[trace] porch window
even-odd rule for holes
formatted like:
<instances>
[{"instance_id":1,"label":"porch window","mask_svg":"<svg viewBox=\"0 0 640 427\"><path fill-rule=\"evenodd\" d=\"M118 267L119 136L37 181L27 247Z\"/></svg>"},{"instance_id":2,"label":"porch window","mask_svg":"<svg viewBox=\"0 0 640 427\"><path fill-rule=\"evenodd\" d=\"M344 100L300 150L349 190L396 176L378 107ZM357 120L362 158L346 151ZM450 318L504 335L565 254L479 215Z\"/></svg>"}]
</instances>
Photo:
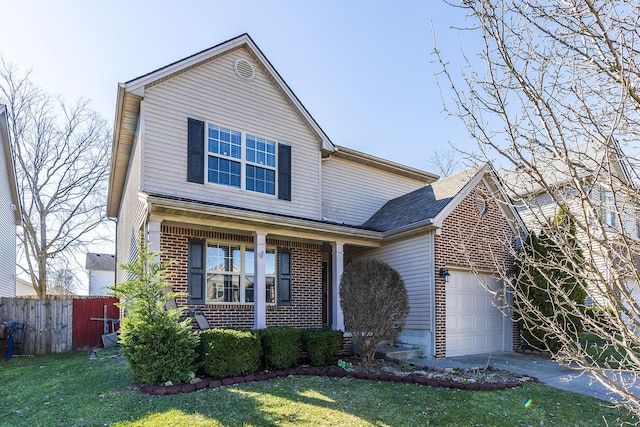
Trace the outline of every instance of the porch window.
<instances>
[{"instance_id":1,"label":"porch window","mask_svg":"<svg viewBox=\"0 0 640 427\"><path fill-rule=\"evenodd\" d=\"M207 243L207 272L206 299L207 303L252 303L254 299L254 247L238 244L222 243ZM266 287L266 303L275 303L276 269L276 248L267 248L265 255Z\"/></svg>"}]
</instances>

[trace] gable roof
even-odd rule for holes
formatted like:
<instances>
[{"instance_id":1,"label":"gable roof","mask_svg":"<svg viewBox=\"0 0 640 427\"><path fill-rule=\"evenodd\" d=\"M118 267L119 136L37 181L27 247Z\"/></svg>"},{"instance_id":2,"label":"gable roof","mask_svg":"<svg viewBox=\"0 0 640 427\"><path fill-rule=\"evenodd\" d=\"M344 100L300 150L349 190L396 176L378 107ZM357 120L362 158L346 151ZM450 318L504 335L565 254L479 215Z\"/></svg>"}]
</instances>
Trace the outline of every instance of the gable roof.
<instances>
[{"instance_id":1,"label":"gable roof","mask_svg":"<svg viewBox=\"0 0 640 427\"><path fill-rule=\"evenodd\" d=\"M498 190L501 186L493 169L488 162L468 169L452 176L444 178L388 202L363 224L364 227L387 233L392 233L431 225L435 227L440 227L444 219L485 175L491 175ZM503 192L499 191L503 197Z\"/></svg>"},{"instance_id":2,"label":"gable roof","mask_svg":"<svg viewBox=\"0 0 640 427\"><path fill-rule=\"evenodd\" d=\"M110 254L90 253L86 253L86 259L85 268L88 270L100 270L115 271L116 263L115 256Z\"/></svg>"},{"instance_id":3,"label":"gable roof","mask_svg":"<svg viewBox=\"0 0 640 427\"><path fill-rule=\"evenodd\" d=\"M18 194L16 174L14 164L8 129L8 115L6 106L0 104L0 140L4 156L6 173L7 173L9 186L9 192L11 196L11 203L13 208L15 224L18 225L22 224L21 217L21 206Z\"/></svg>"},{"instance_id":4,"label":"gable roof","mask_svg":"<svg viewBox=\"0 0 640 427\"><path fill-rule=\"evenodd\" d=\"M301 118L318 137L321 143L321 150L328 152L336 151L336 147L262 52L248 34L246 33L128 81L118 85L111 166L107 206L107 216L116 217L118 213L132 149L137 128L141 102L144 97L145 88L149 86L171 78L177 75L237 49L246 48L259 66L263 69L276 87Z\"/></svg>"},{"instance_id":5,"label":"gable roof","mask_svg":"<svg viewBox=\"0 0 640 427\"><path fill-rule=\"evenodd\" d=\"M589 142L570 147L560 154L562 158L552 155L537 156L531 160L531 165L537 170L540 177L548 187L555 188L570 183L574 178L580 180L610 175L624 185L634 186L624 155L620 146L613 140L610 144L599 142ZM502 175L505 181L509 182L509 191L516 196L534 195L545 191L542 185L527 173L522 173L519 168L504 171Z\"/></svg>"}]
</instances>

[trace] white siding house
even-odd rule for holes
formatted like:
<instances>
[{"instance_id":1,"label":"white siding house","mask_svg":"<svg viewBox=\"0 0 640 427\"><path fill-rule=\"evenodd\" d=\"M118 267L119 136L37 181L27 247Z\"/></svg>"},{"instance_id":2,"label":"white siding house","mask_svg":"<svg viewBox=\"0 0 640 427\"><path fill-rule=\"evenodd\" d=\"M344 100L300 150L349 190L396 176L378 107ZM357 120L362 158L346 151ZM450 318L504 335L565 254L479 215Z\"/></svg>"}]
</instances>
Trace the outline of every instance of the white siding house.
<instances>
[{"instance_id":1,"label":"white siding house","mask_svg":"<svg viewBox=\"0 0 640 427\"><path fill-rule=\"evenodd\" d=\"M21 224L21 214L16 182L16 178L8 129L7 112L5 105L0 105L0 197L2 201L0 205L0 297L14 297L16 293L16 227Z\"/></svg>"},{"instance_id":2,"label":"white siding house","mask_svg":"<svg viewBox=\"0 0 640 427\"><path fill-rule=\"evenodd\" d=\"M89 282L89 296L104 296L113 295L113 292L109 288L115 285L115 256L110 254L91 253L87 253L85 267L87 271Z\"/></svg>"}]
</instances>

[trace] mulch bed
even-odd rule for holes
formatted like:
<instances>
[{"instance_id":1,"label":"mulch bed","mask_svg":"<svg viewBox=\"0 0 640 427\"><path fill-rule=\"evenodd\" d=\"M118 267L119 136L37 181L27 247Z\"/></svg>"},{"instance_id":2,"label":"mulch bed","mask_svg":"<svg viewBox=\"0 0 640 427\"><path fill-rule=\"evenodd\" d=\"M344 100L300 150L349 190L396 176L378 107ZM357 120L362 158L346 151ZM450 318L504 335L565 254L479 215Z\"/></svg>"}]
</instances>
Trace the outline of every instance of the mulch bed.
<instances>
[{"instance_id":1,"label":"mulch bed","mask_svg":"<svg viewBox=\"0 0 640 427\"><path fill-rule=\"evenodd\" d=\"M154 395L166 395L192 392L203 389L242 384L247 382L262 381L282 377L303 375L342 378L353 378L365 380L410 383L435 387L454 388L464 390L473 390L490 391L518 387L527 382L537 382L535 377L524 376L497 369L491 366L484 368L463 370L451 369L422 369L406 363L379 359L371 363L365 363L356 358L350 358L346 360L354 367L347 369L343 369L337 366L321 367L302 366L286 370L264 371L256 374L220 379L202 379L196 378L188 384L162 385L138 385L139 390L144 393Z\"/></svg>"}]
</instances>

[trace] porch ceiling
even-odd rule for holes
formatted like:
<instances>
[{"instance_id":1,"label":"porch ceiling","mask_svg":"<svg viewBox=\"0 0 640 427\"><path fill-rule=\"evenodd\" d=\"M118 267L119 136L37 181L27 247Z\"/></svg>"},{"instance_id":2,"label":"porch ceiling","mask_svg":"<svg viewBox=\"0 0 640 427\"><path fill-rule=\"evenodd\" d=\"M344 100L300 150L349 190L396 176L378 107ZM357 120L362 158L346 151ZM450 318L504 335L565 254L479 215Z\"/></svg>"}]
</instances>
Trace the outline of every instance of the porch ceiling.
<instances>
[{"instance_id":1,"label":"porch ceiling","mask_svg":"<svg viewBox=\"0 0 640 427\"><path fill-rule=\"evenodd\" d=\"M150 196L147 199L151 207L150 211L152 219L185 226L192 225L241 234L248 234L257 231L263 231L267 233L269 238L274 238L302 240L312 242L329 242L336 241L347 244L365 247L380 247L383 237L383 233L354 227L300 218L295 218L261 212L253 212L227 207L203 205L196 202L166 199Z\"/></svg>"}]
</instances>

